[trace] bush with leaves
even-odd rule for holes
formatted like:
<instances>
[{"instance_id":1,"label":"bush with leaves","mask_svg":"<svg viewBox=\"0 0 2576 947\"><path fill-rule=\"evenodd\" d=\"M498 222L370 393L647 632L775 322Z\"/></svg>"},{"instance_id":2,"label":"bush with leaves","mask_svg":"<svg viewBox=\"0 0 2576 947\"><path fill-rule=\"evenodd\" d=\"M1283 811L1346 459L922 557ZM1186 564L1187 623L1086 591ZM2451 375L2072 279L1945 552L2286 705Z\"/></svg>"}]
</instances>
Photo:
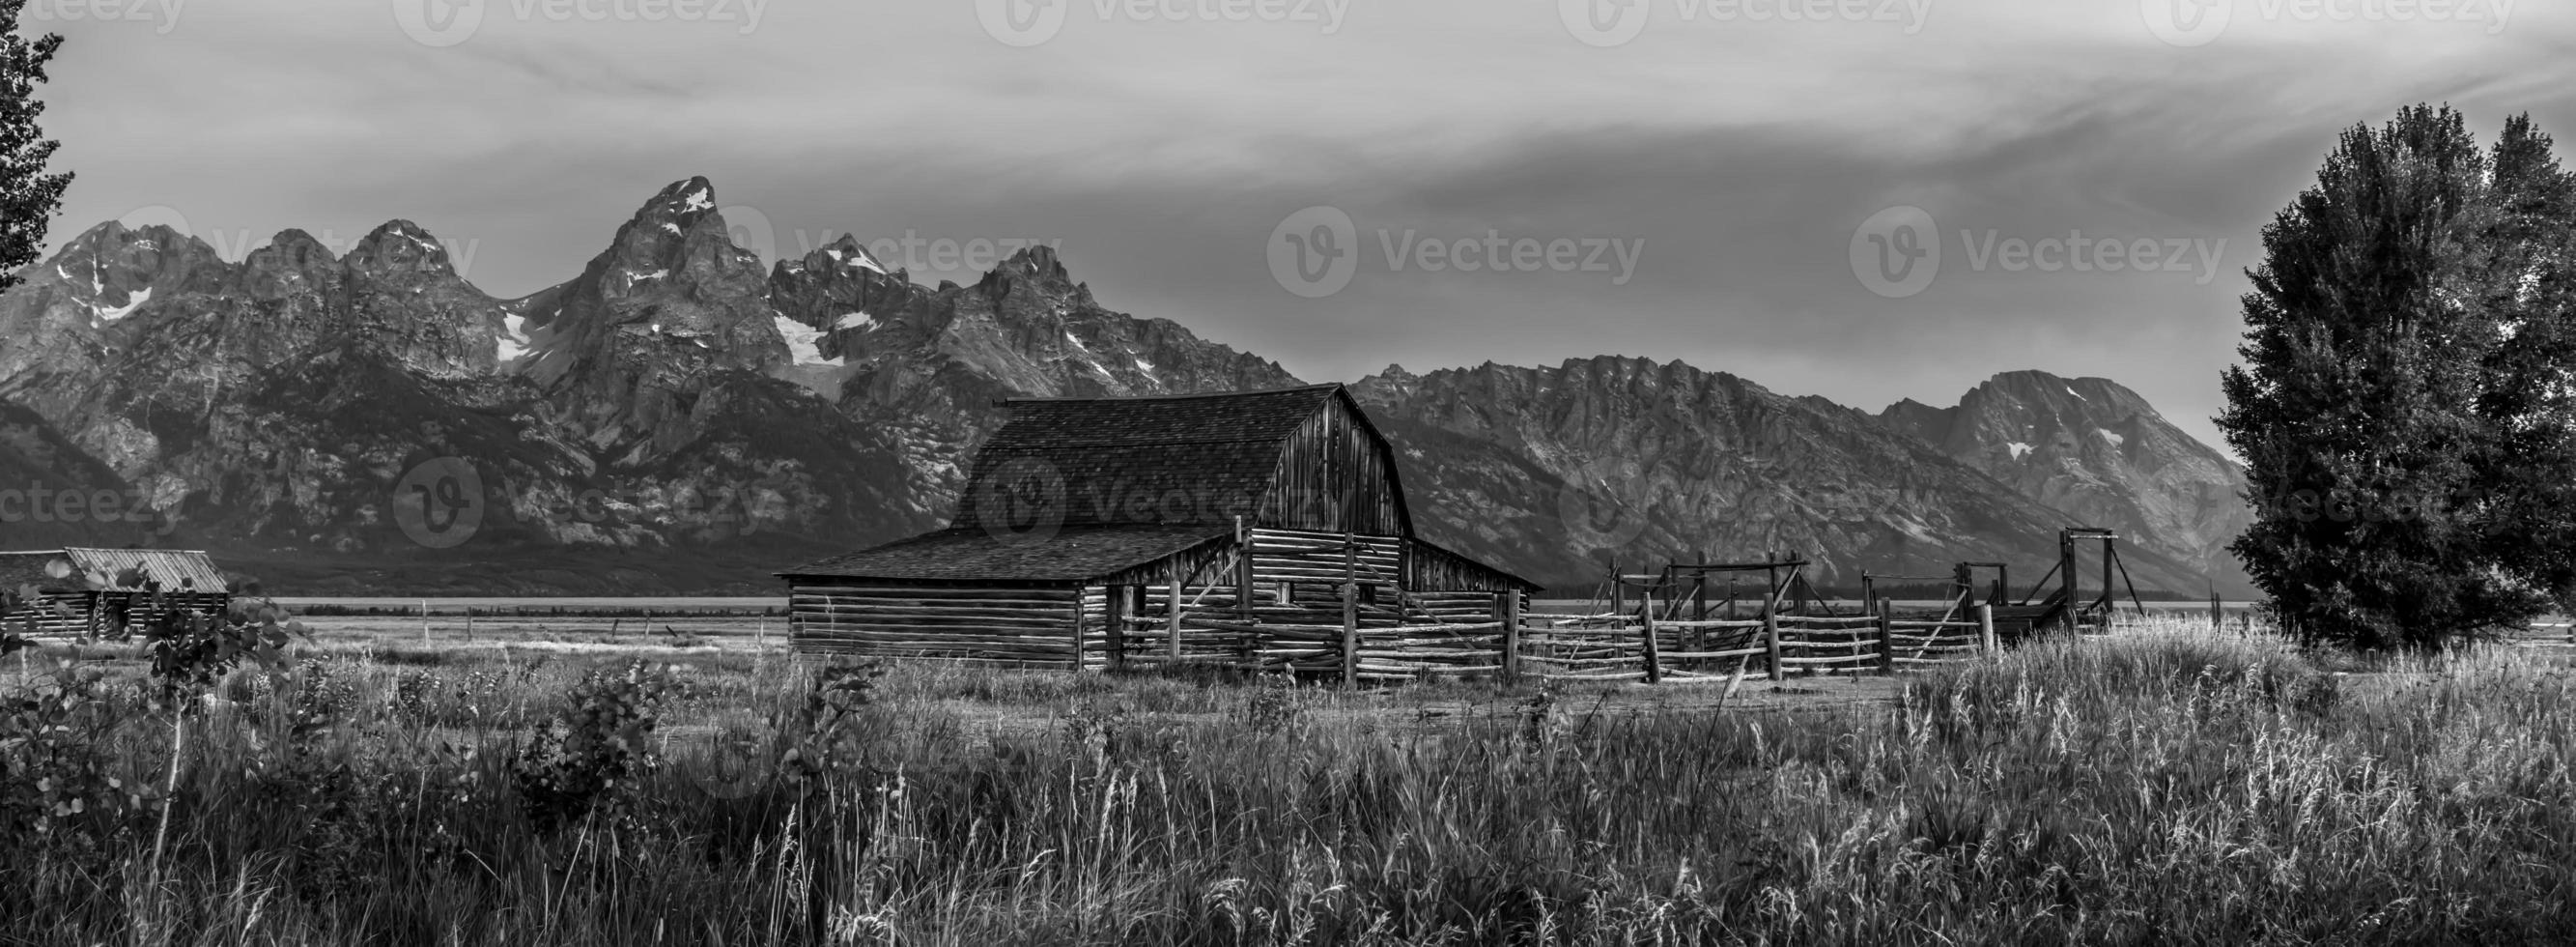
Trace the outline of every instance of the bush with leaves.
<instances>
[{"instance_id":1,"label":"bush with leaves","mask_svg":"<svg viewBox=\"0 0 2576 947\"><path fill-rule=\"evenodd\" d=\"M661 763L651 739L673 688L670 677L637 659L621 671L592 671L568 691L566 709L551 723L514 748L506 764L530 820L542 831L551 832L598 815L620 823L631 819L639 780Z\"/></svg>"},{"instance_id":2,"label":"bush with leaves","mask_svg":"<svg viewBox=\"0 0 2576 947\"><path fill-rule=\"evenodd\" d=\"M130 826L127 817L143 807L150 788L118 773L102 739L121 724L124 709L102 691L100 674L63 662L52 672L31 678L0 702L0 831L15 839L37 839L57 855L68 849L99 853Z\"/></svg>"}]
</instances>

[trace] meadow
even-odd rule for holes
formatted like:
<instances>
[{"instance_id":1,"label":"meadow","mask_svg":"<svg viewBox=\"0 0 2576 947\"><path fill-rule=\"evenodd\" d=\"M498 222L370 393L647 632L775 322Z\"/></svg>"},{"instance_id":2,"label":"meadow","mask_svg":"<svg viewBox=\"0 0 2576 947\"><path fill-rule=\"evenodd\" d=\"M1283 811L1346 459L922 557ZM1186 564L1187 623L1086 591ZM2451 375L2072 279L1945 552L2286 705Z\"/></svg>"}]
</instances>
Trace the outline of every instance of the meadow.
<instances>
[{"instance_id":1,"label":"meadow","mask_svg":"<svg viewBox=\"0 0 2576 947\"><path fill-rule=\"evenodd\" d=\"M0 870L0 944L452 944L2517 943L2576 937L2576 786L2566 774L2576 696L2556 659L2512 647L2368 663L2177 620L2150 620L2109 637L2028 644L1993 662L1890 680L1807 679L1750 686L1730 704L1635 684L1564 690L1463 679L1354 693L1278 680L814 663L741 633L668 640L557 627L426 644L370 627L322 628L292 649L289 675L238 669L181 702L152 701L127 647L56 645L10 658L5 824L16 838Z\"/></svg>"}]
</instances>

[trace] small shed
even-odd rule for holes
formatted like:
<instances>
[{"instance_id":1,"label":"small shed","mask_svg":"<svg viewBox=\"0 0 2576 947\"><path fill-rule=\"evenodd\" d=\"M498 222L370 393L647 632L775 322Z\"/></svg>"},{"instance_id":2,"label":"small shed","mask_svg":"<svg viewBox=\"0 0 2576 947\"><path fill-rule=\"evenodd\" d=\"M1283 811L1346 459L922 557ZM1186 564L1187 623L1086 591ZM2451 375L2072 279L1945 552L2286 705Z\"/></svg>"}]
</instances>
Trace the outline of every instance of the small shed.
<instances>
[{"instance_id":1,"label":"small shed","mask_svg":"<svg viewBox=\"0 0 2576 947\"><path fill-rule=\"evenodd\" d=\"M1409 628L1514 618L1535 584L1424 540L1401 490L1392 447L1342 385L1322 385L1260 392L1133 398L1008 400L1009 419L976 454L954 520L944 529L783 571L790 589L793 638L802 650L1080 668L1182 658L1250 660L1278 643L1251 628L1310 630L1327 625Z\"/></svg>"},{"instance_id":2,"label":"small shed","mask_svg":"<svg viewBox=\"0 0 2576 947\"><path fill-rule=\"evenodd\" d=\"M174 610L219 613L227 609L232 594L228 581L209 555L202 551L135 549L69 548L0 553L0 587L14 594L33 589L34 597L0 614L0 628L23 634L31 625L38 634L84 634L108 631Z\"/></svg>"}]
</instances>

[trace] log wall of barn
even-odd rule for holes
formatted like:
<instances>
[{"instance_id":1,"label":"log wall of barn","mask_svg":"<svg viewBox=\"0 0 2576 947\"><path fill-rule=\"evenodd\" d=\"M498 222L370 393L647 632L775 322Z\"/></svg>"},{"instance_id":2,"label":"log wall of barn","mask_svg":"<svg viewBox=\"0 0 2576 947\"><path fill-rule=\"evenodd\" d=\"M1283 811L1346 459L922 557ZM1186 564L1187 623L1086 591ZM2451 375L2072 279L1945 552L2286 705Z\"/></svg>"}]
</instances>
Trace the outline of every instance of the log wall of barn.
<instances>
[{"instance_id":1,"label":"log wall of barn","mask_svg":"<svg viewBox=\"0 0 2576 947\"><path fill-rule=\"evenodd\" d=\"M807 579L791 584L792 638L800 652L887 657L923 657L1018 666L1064 669L1070 667L1082 594L1076 587L966 587L908 586L884 583L834 585ZM1096 615L1083 620L1084 665L1094 664L1093 652L1106 646Z\"/></svg>"},{"instance_id":2,"label":"log wall of barn","mask_svg":"<svg viewBox=\"0 0 2576 947\"><path fill-rule=\"evenodd\" d=\"M1251 530L1255 598L1276 601L1279 589L1284 585L1295 603L1338 602L1338 588L1349 565L1344 534L1267 528ZM1392 603L1403 573L1404 540L1393 535L1351 535L1349 545L1357 547L1358 576L1368 600Z\"/></svg>"},{"instance_id":3,"label":"log wall of barn","mask_svg":"<svg viewBox=\"0 0 2576 947\"><path fill-rule=\"evenodd\" d=\"M36 600L0 614L0 632L49 637L61 637L113 633L120 624L130 627L146 624L168 614L186 611L216 614L226 610L230 596L218 594L178 593L157 596L143 593L109 593L100 598L97 614L92 616L93 594L85 592L42 592Z\"/></svg>"}]
</instances>

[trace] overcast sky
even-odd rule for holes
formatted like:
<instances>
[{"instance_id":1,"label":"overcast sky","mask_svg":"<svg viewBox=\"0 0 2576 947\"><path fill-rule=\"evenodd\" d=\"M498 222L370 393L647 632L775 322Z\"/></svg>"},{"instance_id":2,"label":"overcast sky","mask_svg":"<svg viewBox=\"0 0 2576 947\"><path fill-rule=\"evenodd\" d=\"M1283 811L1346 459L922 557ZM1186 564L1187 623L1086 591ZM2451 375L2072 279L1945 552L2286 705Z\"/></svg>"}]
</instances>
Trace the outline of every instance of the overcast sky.
<instances>
[{"instance_id":1,"label":"overcast sky","mask_svg":"<svg viewBox=\"0 0 2576 947\"><path fill-rule=\"evenodd\" d=\"M1050 240L1104 304L1271 357L1308 380L1353 380L1385 365L1542 364L1608 352L1672 359L1872 410L1905 396L1943 405L1994 372L2024 368L2119 379L2208 440L2261 226L2307 182L2339 129L2424 100L2466 109L2483 140L2518 110L2576 142L2576 4L2518 0L2027 0L1152 0L483 0L31 0L23 25L68 36L45 93L60 166L77 171L54 242L105 219L180 221L231 258L290 226L343 245L389 218L410 218L440 237L486 292L515 297L572 277L637 205L670 181L705 174L737 229L792 254L845 231L871 242L916 237L916 277L965 279L971 241Z\"/></svg>"}]
</instances>

